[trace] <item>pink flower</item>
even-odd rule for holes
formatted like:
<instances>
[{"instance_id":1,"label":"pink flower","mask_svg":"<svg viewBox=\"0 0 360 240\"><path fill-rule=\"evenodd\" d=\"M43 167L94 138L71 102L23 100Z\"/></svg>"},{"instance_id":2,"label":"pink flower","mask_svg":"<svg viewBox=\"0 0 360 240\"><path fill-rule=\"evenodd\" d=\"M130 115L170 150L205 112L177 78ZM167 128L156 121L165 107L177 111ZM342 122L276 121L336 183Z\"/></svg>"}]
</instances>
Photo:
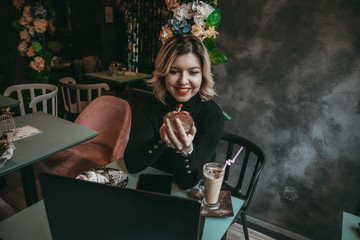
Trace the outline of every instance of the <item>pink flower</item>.
<instances>
[{"instance_id":1,"label":"pink flower","mask_svg":"<svg viewBox=\"0 0 360 240\"><path fill-rule=\"evenodd\" d=\"M210 26L206 31L206 37L209 38L214 37L215 40L216 36L219 34L216 30L215 32L215 28L212 26Z\"/></svg>"},{"instance_id":2,"label":"pink flower","mask_svg":"<svg viewBox=\"0 0 360 240\"><path fill-rule=\"evenodd\" d=\"M15 7L15 9L16 7L19 11L24 3L24 0L13 0L13 4Z\"/></svg>"},{"instance_id":3,"label":"pink flower","mask_svg":"<svg viewBox=\"0 0 360 240\"><path fill-rule=\"evenodd\" d=\"M197 37L202 41L206 38L209 38L214 37L215 40L216 36L219 34L216 30L215 32L215 28L212 26L205 30L202 25L201 25L196 24L192 26L192 30L191 33Z\"/></svg>"},{"instance_id":4,"label":"pink flower","mask_svg":"<svg viewBox=\"0 0 360 240\"><path fill-rule=\"evenodd\" d=\"M196 24L192 26L192 28L191 33L202 41L205 37L205 29L200 25Z\"/></svg>"},{"instance_id":5,"label":"pink flower","mask_svg":"<svg viewBox=\"0 0 360 240\"><path fill-rule=\"evenodd\" d=\"M48 22L49 30L51 34L55 34L54 33L56 29L53 23L53 21L51 18Z\"/></svg>"},{"instance_id":6,"label":"pink flower","mask_svg":"<svg viewBox=\"0 0 360 240\"><path fill-rule=\"evenodd\" d=\"M161 43L163 43L169 38L173 36L173 34L171 30L168 25L164 25L166 26L163 26L159 36L159 40L163 42Z\"/></svg>"},{"instance_id":7,"label":"pink flower","mask_svg":"<svg viewBox=\"0 0 360 240\"><path fill-rule=\"evenodd\" d=\"M28 45L26 41L22 41L19 45L17 49L18 49L18 50L21 54L23 57L27 51L28 47Z\"/></svg>"},{"instance_id":8,"label":"pink flower","mask_svg":"<svg viewBox=\"0 0 360 240\"><path fill-rule=\"evenodd\" d=\"M24 16L21 16L19 20L19 23L24 26L30 23L31 22L28 22Z\"/></svg>"},{"instance_id":9,"label":"pink flower","mask_svg":"<svg viewBox=\"0 0 360 240\"><path fill-rule=\"evenodd\" d=\"M26 21L30 23L31 21L32 23L32 18L30 10L31 7L30 6L26 6L25 8L24 6L23 17L25 17Z\"/></svg>"},{"instance_id":10,"label":"pink flower","mask_svg":"<svg viewBox=\"0 0 360 240\"><path fill-rule=\"evenodd\" d=\"M30 58L36 55L35 54L35 53L32 46L30 46L27 50L27 51L26 55Z\"/></svg>"},{"instance_id":11,"label":"pink flower","mask_svg":"<svg viewBox=\"0 0 360 240\"><path fill-rule=\"evenodd\" d=\"M34 22L35 31L38 33L42 33L45 32L48 24L47 20L45 19L36 18Z\"/></svg>"},{"instance_id":12,"label":"pink flower","mask_svg":"<svg viewBox=\"0 0 360 240\"><path fill-rule=\"evenodd\" d=\"M33 70L40 72L43 70L44 70L45 66L45 61L41 56L40 58L39 56L34 58L34 61L31 61L29 65Z\"/></svg>"},{"instance_id":13,"label":"pink flower","mask_svg":"<svg viewBox=\"0 0 360 240\"><path fill-rule=\"evenodd\" d=\"M179 7L180 4L179 0L165 0L167 6L167 10L171 11L176 8Z\"/></svg>"},{"instance_id":14,"label":"pink flower","mask_svg":"<svg viewBox=\"0 0 360 240\"><path fill-rule=\"evenodd\" d=\"M30 36L27 30L26 29L22 29L24 30L20 31L20 36L21 40L23 40L27 42L30 42Z\"/></svg>"}]
</instances>

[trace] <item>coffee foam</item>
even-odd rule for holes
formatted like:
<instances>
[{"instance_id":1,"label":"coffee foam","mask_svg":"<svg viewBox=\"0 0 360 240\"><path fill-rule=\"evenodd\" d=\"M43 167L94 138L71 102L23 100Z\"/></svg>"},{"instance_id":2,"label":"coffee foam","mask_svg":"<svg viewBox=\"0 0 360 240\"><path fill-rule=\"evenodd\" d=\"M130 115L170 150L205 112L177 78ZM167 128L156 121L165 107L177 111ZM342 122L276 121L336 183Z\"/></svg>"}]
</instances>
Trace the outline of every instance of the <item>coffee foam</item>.
<instances>
[{"instance_id":1,"label":"coffee foam","mask_svg":"<svg viewBox=\"0 0 360 240\"><path fill-rule=\"evenodd\" d=\"M216 179L220 178L220 177L222 170L216 169L209 167L204 169L207 171L206 172L206 174L205 172L206 177L214 179Z\"/></svg>"}]
</instances>

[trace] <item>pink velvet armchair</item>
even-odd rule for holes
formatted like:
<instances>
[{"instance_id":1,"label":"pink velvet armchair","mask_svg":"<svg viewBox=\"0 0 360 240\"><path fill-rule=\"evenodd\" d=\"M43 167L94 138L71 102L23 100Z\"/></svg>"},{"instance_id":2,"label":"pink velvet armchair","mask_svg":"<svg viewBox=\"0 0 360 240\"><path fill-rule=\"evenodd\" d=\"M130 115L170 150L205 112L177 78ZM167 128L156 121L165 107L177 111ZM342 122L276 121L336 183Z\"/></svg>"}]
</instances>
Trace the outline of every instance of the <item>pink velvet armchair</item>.
<instances>
[{"instance_id":1,"label":"pink velvet armchair","mask_svg":"<svg viewBox=\"0 0 360 240\"><path fill-rule=\"evenodd\" d=\"M1 198L0 199L0 222L7 218L11 216L15 213L14 209Z\"/></svg>"},{"instance_id":2,"label":"pink velvet armchair","mask_svg":"<svg viewBox=\"0 0 360 240\"><path fill-rule=\"evenodd\" d=\"M35 167L38 171L71 177L75 177L79 174L87 170L104 166L123 157L124 151L129 138L131 123L131 110L129 104L123 99L111 96L100 96L90 103L74 122L80 125L98 131L100 134L93 139L56 154L36 164Z\"/></svg>"}]
</instances>

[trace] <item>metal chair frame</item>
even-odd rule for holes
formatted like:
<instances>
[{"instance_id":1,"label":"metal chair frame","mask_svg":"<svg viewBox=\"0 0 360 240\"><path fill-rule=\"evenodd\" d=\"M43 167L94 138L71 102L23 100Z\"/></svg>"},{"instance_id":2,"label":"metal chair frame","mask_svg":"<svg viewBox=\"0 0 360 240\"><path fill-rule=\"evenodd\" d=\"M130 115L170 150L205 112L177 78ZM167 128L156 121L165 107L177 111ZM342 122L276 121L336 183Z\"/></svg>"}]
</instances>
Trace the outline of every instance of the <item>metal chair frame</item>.
<instances>
[{"instance_id":1,"label":"metal chair frame","mask_svg":"<svg viewBox=\"0 0 360 240\"><path fill-rule=\"evenodd\" d=\"M244 147L243 152L237 157L236 163L241 163L240 172L239 177L237 181L236 186L231 186L229 183L229 178L231 166L226 167L224 178L223 187L222 185L223 190L230 190L232 196L239 198L244 200L244 204L235 218L234 217L233 223L235 223L241 215L241 217L245 239L247 240L249 239L247 226L246 221L246 211L249 206L253 196L254 191L256 187L258 180L263 169L266 161L266 157L264 153L260 147L251 141L247 139L240 136L225 132L222 133L221 141L227 142L227 146L226 159L232 159L236 152L234 154L234 146L238 146L239 149L242 145ZM252 169L248 169L250 164L253 165ZM226 239L226 232L223 238ZM248 175L249 171L251 173L249 177Z\"/></svg>"},{"instance_id":2,"label":"metal chair frame","mask_svg":"<svg viewBox=\"0 0 360 240\"><path fill-rule=\"evenodd\" d=\"M353 214L357 216L360 216L360 202L359 200L354 210Z\"/></svg>"}]
</instances>

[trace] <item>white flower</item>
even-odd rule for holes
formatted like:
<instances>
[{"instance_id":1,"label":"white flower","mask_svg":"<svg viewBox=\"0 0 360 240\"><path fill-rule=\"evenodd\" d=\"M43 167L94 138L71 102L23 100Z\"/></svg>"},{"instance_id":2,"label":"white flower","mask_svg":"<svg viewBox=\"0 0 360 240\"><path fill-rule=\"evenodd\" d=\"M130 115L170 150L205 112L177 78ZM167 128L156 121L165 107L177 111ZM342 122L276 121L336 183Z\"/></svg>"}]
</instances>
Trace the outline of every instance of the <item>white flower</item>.
<instances>
[{"instance_id":1,"label":"white flower","mask_svg":"<svg viewBox=\"0 0 360 240\"><path fill-rule=\"evenodd\" d=\"M215 10L211 5L201 2L199 3L201 4L194 3L192 7L192 9L196 15L202 15L205 19Z\"/></svg>"},{"instance_id":2,"label":"white flower","mask_svg":"<svg viewBox=\"0 0 360 240\"><path fill-rule=\"evenodd\" d=\"M205 23L206 19L201 15L195 15L194 18L194 23L198 25L205 25Z\"/></svg>"},{"instance_id":3,"label":"white flower","mask_svg":"<svg viewBox=\"0 0 360 240\"><path fill-rule=\"evenodd\" d=\"M195 3L192 5L192 9L194 13L194 23L200 25L205 25L205 22L209 15L215 10L211 5L201 2L200 3L200 4Z\"/></svg>"},{"instance_id":4,"label":"white flower","mask_svg":"<svg viewBox=\"0 0 360 240\"><path fill-rule=\"evenodd\" d=\"M187 4L183 3L183 4L173 10L174 15L174 19L175 18L180 21L185 21L191 19L193 17L193 13L191 8L192 6L192 2L190 2Z\"/></svg>"}]
</instances>

